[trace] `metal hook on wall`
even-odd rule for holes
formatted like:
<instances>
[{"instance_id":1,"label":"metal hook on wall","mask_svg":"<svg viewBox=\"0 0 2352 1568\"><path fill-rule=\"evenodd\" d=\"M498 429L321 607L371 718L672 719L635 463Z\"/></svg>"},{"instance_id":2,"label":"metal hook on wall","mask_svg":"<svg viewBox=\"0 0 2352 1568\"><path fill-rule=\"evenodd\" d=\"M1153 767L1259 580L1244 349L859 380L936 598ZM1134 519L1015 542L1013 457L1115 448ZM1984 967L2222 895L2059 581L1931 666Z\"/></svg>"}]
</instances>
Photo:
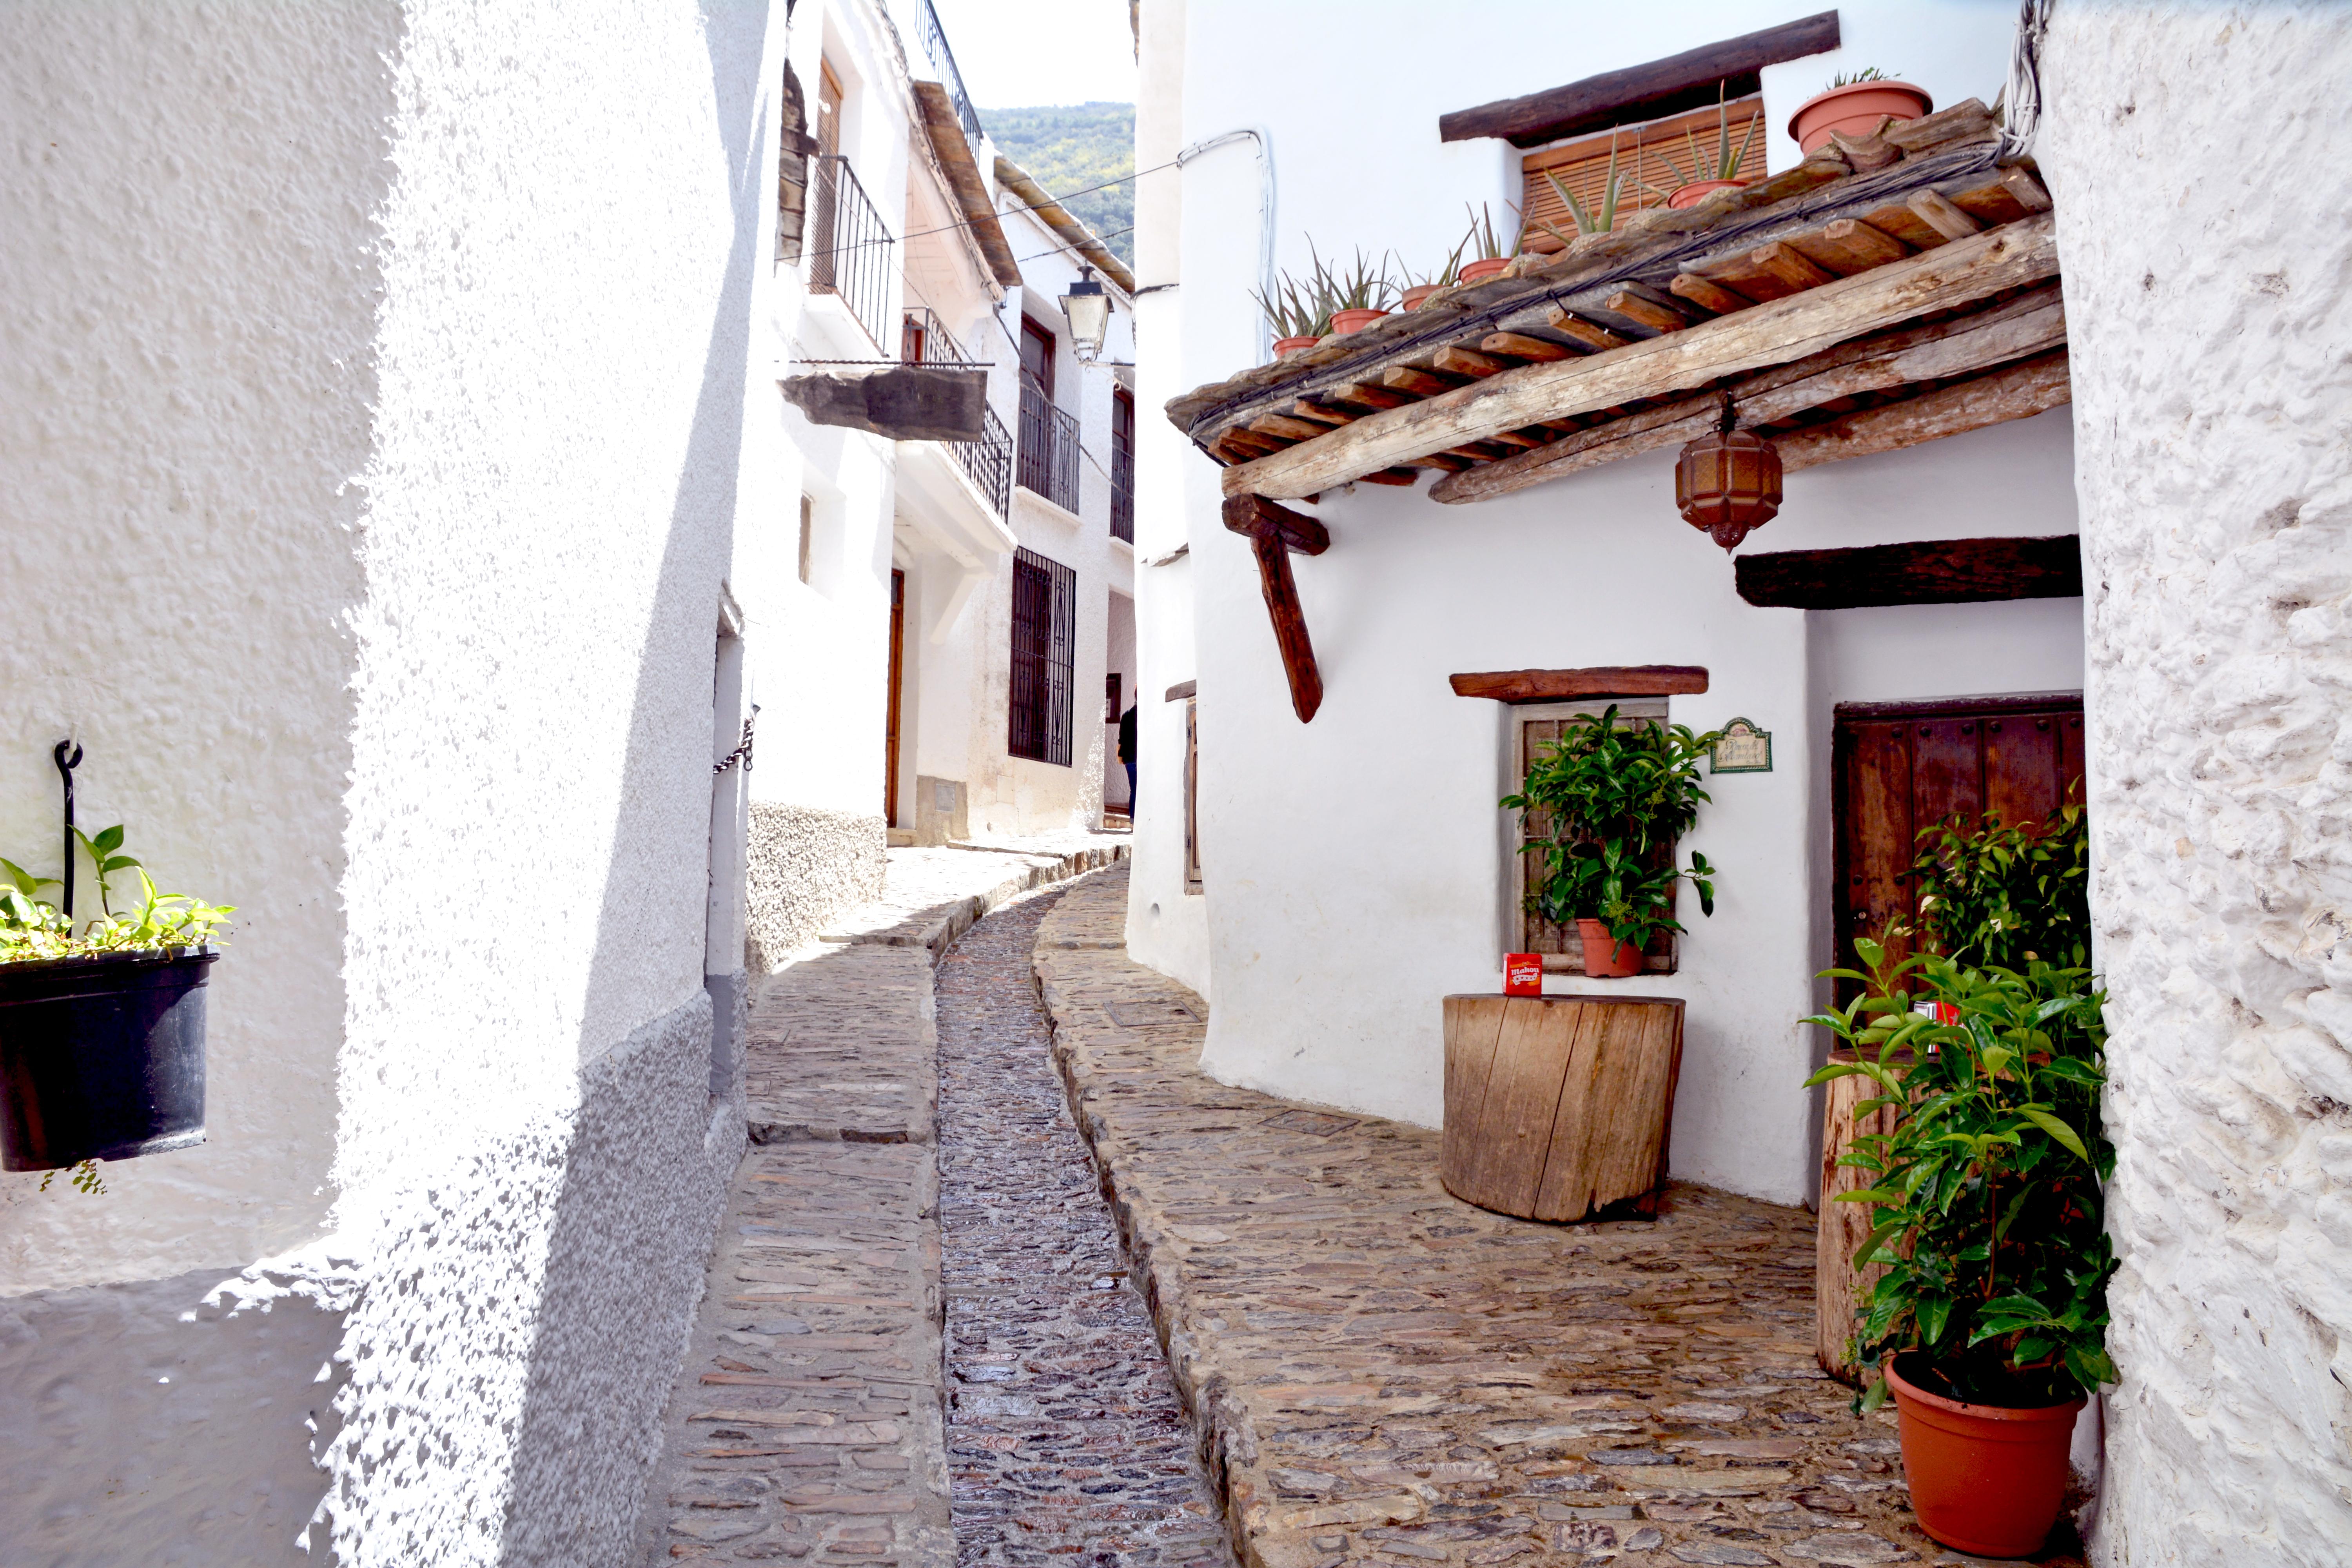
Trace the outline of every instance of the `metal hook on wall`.
<instances>
[{"instance_id":1,"label":"metal hook on wall","mask_svg":"<svg viewBox=\"0 0 2352 1568\"><path fill-rule=\"evenodd\" d=\"M53 758L62 779L64 831L63 843L63 868L61 879L61 910L69 921L73 912L76 834L73 771L83 761L83 748L69 738L57 743L53 750Z\"/></svg>"}]
</instances>

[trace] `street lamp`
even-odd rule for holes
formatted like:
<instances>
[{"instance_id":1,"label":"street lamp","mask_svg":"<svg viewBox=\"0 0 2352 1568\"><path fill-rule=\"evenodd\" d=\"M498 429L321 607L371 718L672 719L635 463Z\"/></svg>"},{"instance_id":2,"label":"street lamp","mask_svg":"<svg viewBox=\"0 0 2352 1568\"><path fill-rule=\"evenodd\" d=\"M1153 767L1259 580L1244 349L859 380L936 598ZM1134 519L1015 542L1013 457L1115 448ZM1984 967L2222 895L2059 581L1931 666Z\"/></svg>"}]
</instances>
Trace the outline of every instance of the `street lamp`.
<instances>
[{"instance_id":1,"label":"street lamp","mask_svg":"<svg viewBox=\"0 0 2352 1568\"><path fill-rule=\"evenodd\" d=\"M1091 362L1097 358L1106 342L1111 303L1101 283L1094 278L1092 267L1081 266L1082 276L1058 301L1067 319L1076 355L1083 361Z\"/></svg>"}]
</instances>

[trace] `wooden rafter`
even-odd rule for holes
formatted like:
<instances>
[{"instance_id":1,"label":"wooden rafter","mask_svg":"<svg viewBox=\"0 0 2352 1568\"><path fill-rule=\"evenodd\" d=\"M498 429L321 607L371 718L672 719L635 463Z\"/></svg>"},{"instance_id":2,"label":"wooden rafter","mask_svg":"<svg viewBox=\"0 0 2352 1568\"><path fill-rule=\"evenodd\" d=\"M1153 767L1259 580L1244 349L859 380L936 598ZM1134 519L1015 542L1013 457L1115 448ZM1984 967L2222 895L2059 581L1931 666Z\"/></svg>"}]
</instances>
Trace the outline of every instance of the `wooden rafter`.
<instances>
[{"instance_id":1,"label":"wooden rafter","mask_svg":"<svg viewBox=\"0 0 2352 1568\"><path fill-rule=\"evenodd\" d=\"M1487 699L1509 704L1524 704L1608 696L1650 696L1706 693L1710 684L1706 667L1654 666L1595 667L1564 669L1534 669L1455 674L1448 678L1452 690L1458 696Z\"/></svg>"},{"instance_id":2,"label":"wooden rafter","mask_svg":"<svg viewBox=\"0 0 2352 1568\"><path fill-rule=\"evenodd\" d=\"M1741 598L1753 605L1810 609L1925 605L2081 596L2083 583L2078 536L1971 538L1823 550L1748 553L1735 557L1735 581Z\"/></svg>"},{"instance_id":3,"label":"wooden rafter","mask_svg":"<svg viewBox=\"0 0 2352 1568\"><path fill-rule=\"evenodd\" d=\"M1435 450L1455 450L1504 430L1609 408L1633 399L1665 396L1726 376L1801 359L1852 337L2054 277L2058 266L2053 221L2045 216L2016 222L1936 249L1693 327L1574 361L1528 364L1408 405L1372 415L1291 447L1230 468L1223 477L1225 493L1283 499L1312 494Z\"/></svg>"},{"instance_id":4,"label":"wooden rafter","mask_svg":"<svg viewBox=\"0 0 2352 1568\"><path fill-rule=\"evenodd\" d=\"M1260 573L1262 586L1297 718L1303 723L1311 721L1322 700L1322 685L1288 558L1290 552L1318 554L1329 547L1328 531L1313 518L1256 497L1234 497L1223 503L1225 526L1250 538Z\"/></svg>"},{"instance_id":5,"label":"wooden rafter","mask_svg":"<svg viewBox=\"0 0 2352 1568\"><path fill-rule=\"evenodd\" d=\"M2063 349L2027 359L1905 400L1861 411L1773 437L1785 471L1903 447L2036 415L2071 401L2068 353Z\"/></svg>"}]
</instances>

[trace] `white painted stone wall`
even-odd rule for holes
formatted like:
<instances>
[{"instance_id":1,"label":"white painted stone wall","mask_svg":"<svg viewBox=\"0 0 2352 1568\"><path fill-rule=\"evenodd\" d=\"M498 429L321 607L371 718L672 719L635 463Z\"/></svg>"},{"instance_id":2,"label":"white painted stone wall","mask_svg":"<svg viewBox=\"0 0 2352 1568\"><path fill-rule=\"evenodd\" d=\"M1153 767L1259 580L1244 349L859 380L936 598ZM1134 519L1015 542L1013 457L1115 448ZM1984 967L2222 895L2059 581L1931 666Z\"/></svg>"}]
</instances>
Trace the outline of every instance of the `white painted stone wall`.
<instances>
[{"instance_id":1,"label":"white painted stone wall","mask_svg":"<svg viewBox=\"0 0 2352 1568\"><path fill-rule=\"evenodd\" d=\"M211 1142L196 1151L110 1166L103 1198L0 1178L0 1533L12 1561L99 1563L600 1563L624 1555L741 1122L740 1093L711 1095L707 910L715 639L738 499L756 250L773 219L765 7L508 5L490 12L425 0L218 16L194 9L18 6L0 70L6 378L0 518L13 621L0 656L0 853L53 865L51 742L70 729L88 747L84 821L121 819L165 881L240 905L240 924L212 989Z\"/></svg>"},{"instance_id":2,"label":"white painted stone wall","mask_svg":"<svg viewBox=\"0 0 2352 1568\"><path fill-rule=\"evenodd\" d=\"M1149 417L1139 551L1148 559L1188 542L1181 564L1140 569L1145 689L1199 679L1202 900L1182 894L1181 791L1147 781L1129 931L1142 959L1214 994L1203 1067L1224 1081L1432 1125L1442 1120L1442 996L1498 989L1501 954L1517 938L1505 846L1505 708L1450 693L1454 671L1655 663L1706 666L1710 690L1672 701L1673 720L1703 729L1742 715L1774 733L1775 772L1721 779L1687 846L1723 867L1714 918L1690 916L1678 973L1641 985L1690 1004L1672 1146L1675 1175L1794 1204L1813 1196L1815 1107L1801 1083L1822 1045L1801 1026L1830 957L1828 763L1831 707L1842 700L2074 688L2082 657L2065 625L2080 605L1968 607L1811 628L1803 611L1755 609L1738 599L1726 555L1674 512L1671 450L1622 462L1493 502L1443 508L1415 491L1365 486L1321 500L1331 550L1293 562L1327 696L1310 725L1294 718L1247 543L1221 527L1214 467ZM1499 142L1439 143L1431 118L1353 115L1345 99L1414 25L1401 7L1368 6L1337 30L1313 14L1192 0L1181 16L1181 63L1147 47L1145 100L1181 75L1181 146L1245 124L1265 130L1277 169L1277 264L1302 271L1310 235L1325 255L1396 248L1412 262L1444 255L1462 232L1462 203L1517 198L1517 152ZM1781 515L1749 542L1762 551L2074 530L2069 415L2063 410L1920 448L1793 474ZM1246 145L1204 153L1182 174L1181 201L1143 187L1140 282L1181 281L1147 324L1143 371L1160 399L1257 361L1265 351L1254 306L1259 171ZM1840 63L1912 68L1941 100L1996 94L2007 62L2009 19L1996 10L1889 5L1854 8L1846 58L1793 62L1766 79L1768 121L1780 121ZM1484 61L1474 98L1500 97L1657 57L1661 36L1700 41L1767 24L1752 8L1695 4L1581 19L1573 51L1531 49ZM1558 34L1555 10L1500 5L1481 14L1498 37ZM1986 649L1971 662L1949 663L1956 634ZM1171 609L1191 619L1190 638L1156 630ZM1181 753L1181 710L1160 721ZM1608 984L1555 975L1556 992ZM1199 938L1182 925L1206 905Z\"/></svg>"},{"instance_id":3,"label":"white painted stone wall","mask_svg":"<svg viewBox=\"0 0 2352 1568\"><path fill-rule=\"evenodd\" d=\"M2109 1396L2106 1486L2093 1548L2103 1564L2335 1566L2352 1558L2352 989L2345 911L2352 883L2343 847L2352 793L2352 646L2345 621L2352 581L2352 236L2345 226L2352 13L2334 5L2147 5L2061 0L2042 71L2049 113L2037 152L2055 194L2068 306L2087 575L2095 916L2115 1033L2107 1119L2120 1152L2109 1201L2122 1268L2111 1292L2111 1346L2124 1381Z\"/></svg>"}]
</instances>

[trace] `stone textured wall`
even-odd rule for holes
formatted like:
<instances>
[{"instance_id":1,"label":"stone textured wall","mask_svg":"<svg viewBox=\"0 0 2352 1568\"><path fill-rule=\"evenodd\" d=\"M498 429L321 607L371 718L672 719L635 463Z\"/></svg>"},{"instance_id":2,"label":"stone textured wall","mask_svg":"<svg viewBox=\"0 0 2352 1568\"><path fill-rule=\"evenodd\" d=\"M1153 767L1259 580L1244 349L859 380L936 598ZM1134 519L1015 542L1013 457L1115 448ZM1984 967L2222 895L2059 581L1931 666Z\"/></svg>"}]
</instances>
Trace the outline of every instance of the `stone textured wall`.
<instances>
[{"instance_id":1,"label":"stone textured wall","mask_svg":"<svg viewBox=\"0 0 2352 1568\"><path fill-rule=\"evenodd\" d=\"M2105 1564L2334 1564L2352 1560L2352 854L2345 835L2352 812L2352 233L2341 219L2352 195L2352 118L2341 89L2352 77L2352 11L2333 4L2177 6L2066 0L2058 6L2042 71L2049 112L2038 153L2055 195L2070 326L2087 600L2096 921L2115 1030L2108 1118L2120 1152L2110 1203L2122 1268L2110 1295L2121 1385L2108 1396L2107 1480L2094 1546Z\"/></svg>"},{"instance_id":2,"label":"stone textured wall","mask_svg":"<svg viewBox=\"0 0 2352 1568\"><path fill-rule=\"evenodd\" d=\"M881 816L755 800L751 806L750 868L747 899L748 963L753 973L772 973L781 968L793 951L815 939L838 914L881 897L886 863L887 832Z\"/></svg>"}]
</instances>

